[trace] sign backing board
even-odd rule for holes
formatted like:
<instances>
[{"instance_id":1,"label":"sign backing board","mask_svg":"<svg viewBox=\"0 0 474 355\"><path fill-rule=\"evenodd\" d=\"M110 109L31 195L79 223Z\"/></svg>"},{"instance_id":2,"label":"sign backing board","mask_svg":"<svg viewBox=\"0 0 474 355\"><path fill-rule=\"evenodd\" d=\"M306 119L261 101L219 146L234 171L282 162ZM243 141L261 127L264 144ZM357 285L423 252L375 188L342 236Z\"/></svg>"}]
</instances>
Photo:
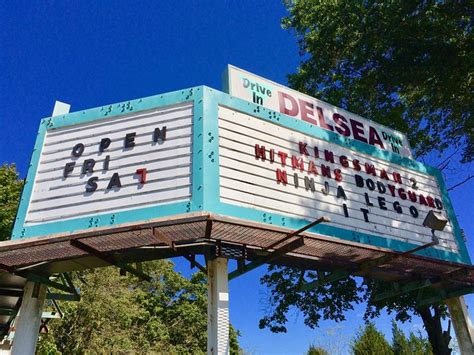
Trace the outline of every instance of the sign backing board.
<instances>
[{"instance_id":1,"label":"sign backing board","mask_svg":"<svg viewBox=\"0 0 474 355\"><path fill-rule=\"evenodd\" d=\"M325 102L271 81L231 65L228 65L224 78L225 91L231 95L263 106L269 109L289 115L305 121L311 124L350 138L411 158L412 154L407 137L402 133Z\"/></svg>"},{"instance_id":2,"label":"sign backing board","mask_svg":"<svg viewBox=\"0 0 474 355\"><path fill-rule=\"evenodd\" d=\"M445 230L437 233L441 241L439 246L421 250L417 254L443 260L470 264L470 260L440 172L436 169L391 152L348 138L298 119L206 87L195 88L101 107L46 119L42 121L13 233L13 239L77 233L98 228L112 231L127 225L137 228L154 220L200 212L236 218L252 226L258 223L296 230L322 216L329 216L333 222L311 228L310 233L397 251L405 251L430 241L430 230L421 224L429 210L439 211L450 220ZM147 169L145 179L138 169ZM118 173L120 184L112 177Z\"/></svg>"}]
</instances>

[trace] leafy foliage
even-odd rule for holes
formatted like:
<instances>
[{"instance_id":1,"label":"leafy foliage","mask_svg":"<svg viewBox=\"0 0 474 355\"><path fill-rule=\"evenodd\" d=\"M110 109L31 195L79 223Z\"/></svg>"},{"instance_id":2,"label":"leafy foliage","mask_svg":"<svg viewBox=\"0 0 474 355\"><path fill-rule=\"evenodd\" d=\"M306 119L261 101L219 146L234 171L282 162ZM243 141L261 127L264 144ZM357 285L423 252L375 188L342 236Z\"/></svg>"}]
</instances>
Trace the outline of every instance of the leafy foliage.
<instances>
[{"instance_id":1,"label":"leafy foliage","mask_svg":"<svg viewBox=\"0 0 474 355\"><path fill-rule=\"evenodd\" d=\"M305 276L301 269L275 266L269 266L268 273L262 277L261 281L270 291L267 314L264 318L260 320L260 328L268 327L272 332L286 332L286 328L284 325L287 321L287 314L292 307L301 310L305 317L305 324L312 328L317 327L320 319L331 319L337 321L345 320L345 311L354 309L352 304L362 301L362 297L357 294L361 290L354 279L350 278L316 288L306 291L301 291L298 285L305 280ZM317 277L315 273L308 272L306 277L314 281Z\"/></svg>"},{"instance_id":2,"label":"leafy foliage","mask_svg":"<svg viewBox=\"0 0 474 355\"><path fill-rule=\"evenodd\" d=\"M283 26L295 32L301 49L302 61L297 73L289 76L290 85L296 89L345 108L408 134L412 146L419 156L436 149L441 151L451 145L463 147L463 161L468 162L474 160L474 120L472 116L473 103L474 61L473 55L472 10L467 2L453 0L431 1L329 1L298 0L286 2L290 14L282 22Z\"/></svg>"},{"instance_id":3,"label":"leafy foliage","mask_svg":"<svg viewBox=\"0 0 474 355\"><path fill-rule=\"evenodd\" d=\"M351 346L353 354L358 355L390 355L394 354L390 345L385 338L383 334L378 331L373 323L368 323L364 328L360 328Z\"/></svg>"},{"instance_id":4,"label":"leafy foliage","mask_svg":"<svg viewBox=\"0 0 474 355\"><path fill-rule=\"evenodd\" d=\"M262 277L261 283L265 285L269 291L268 304L264 317L260 320L260 328L268 328L274 332L286 332L286 325L288 314L293 310L299 311L303 314L305 324L313 328L318 326L320 319L330 319L337 322L345 320L345 312L352 310L354 304L366 302L367 306L364 318L368 320L380 316L381 310L385 309L389 314L394 314L396 320L404 322L410 320L414 313L421 317L424 323L430 344L440 354L450 354L449 344L450 340L449 332L443 332L441 320L447 317L447 310L445 306L438 305L418 307L412 294L404 294L375 303L375 297L378 292L384 291L389 285L372 280L351 277L335 282L321 285L317 288L305 291L299 287L303 282L310 283L318 280L320 276L315 272L302 270L294 268L275 266L269 266L267 274Z\"/></svg>"},{"instance_id":5,"label":"leafy foliage","mask_svg":"<svg viewBox=\"0 0 474 355\"><path fill-rule=\"evenodd\" d=\"M11 232L15 218L18 205L23 185L23 181L19 179L15 165L4 165L0 167L0 241L9 240L11 236Z\"/></svg>"},{"instance_id":6,"label":"leafy foliage","mask_svg":"<svg viewBox=\"0 0 474 355\"><path fill-rule=\"evenodd\" d=\"M173 270L173 264L168 261L155 261L144 264L145 271L154 278L152 282L139 282L133 276L121 277L116 269L111 267L76 273L74 279L76 285L81 284L81 301L61 304L65 315L61 320L49 323L49 333L41 335L37 350L39 354L82 353L122 353L126 352L147 353L151 352L170 353L205 353L207 345L207 295L206 274L197 273L189 280ZM14 165L3 165L0 169L0 240L9 240L23 184ZM231 353L236 354L240 352L238 341L238 333L231 325L230 330L230 341Z\"/></svg>"},{"instance_id":7,"label":"leafy foliage","mask_svg":"<svg viewBox=\"0 0 474 355\"><path fill-rule=\"evenodd\" d=\"M132 276L120 276L118 270L110 267L92 270L75 274L75 283L81 285L81 302L62 304L65 315L60 321L50 323L50 331L46 336L42 336L38 348L38 353L46 354L67 353L122 353L126 352L149 353L157 352L164 353L205 353L207 344L207 296L206 275L197 273L189 280L173 270L173 264L168 261L154 261L143 264L145 271L153 277L153 282L140 282ZM231 326L231 353L240 353L237 338L238 333Z\"/></svg>"},{"instance_id":8,"label":"leafy foliage","mask_svg":"<svg viewBox=\"0 0 474 355\"><path fill-rule=\"evenodd\" d=\"M410 332L408 339L398 326L396 322L392 321L392 349L394 355L429 355L433 354L429 341L420 334L417 336L412 332Z\"/></svg>"},{"instance_id":9,"label":"leafy foliage","mask_svg":"<svg viewBox=\"0 0 474 355\"><path fill-rule=\"evenodd\" d=\"M329 355L329 352L324 349L325 348L315 346L311 344L307 352L307 355Z\"/></svg>"},{"instance_id":10,"label":"leafy foliage","mask_svg":"<svg viewBox=\"0 0 474 355\"><path fill-rule=\"evenodd\" d=\"M442 151L451 146L457 151L462 148L462 162L474 161L474 120L472 116L473 70L474 66L471 10L467 3L453 0L410 2L400 0L388 1L328 1L295 0L285 2L290 13L281 23L296 34L300 47L302 60L297 73L289 76L290 87L322 99L406 133L417 156L421 156L431 151ZM315 273L293 269L271 267L268 274L262 278L262 283L270 288L269 307L259 326L276 331L284 331L288 312L294 307L304 314L306 324L313 327L322 319L344 320L344 310L350 310L352 302L367 302L366 319L377 317L383 308L396 315L397 320L406 321L415 313L422 318L431 345L436 353L449 354L449 333L442 331L441 321L446 315L445 308L439 305L418 307L412 295L404 295L379 302L374 301L378 288L385 287L370 280L355 281L351 278L308 291L301 291L298 286L304 281L309 282L319 279ZM406 346L410 346L411 334Z\"/></svg>"}]
</instances>

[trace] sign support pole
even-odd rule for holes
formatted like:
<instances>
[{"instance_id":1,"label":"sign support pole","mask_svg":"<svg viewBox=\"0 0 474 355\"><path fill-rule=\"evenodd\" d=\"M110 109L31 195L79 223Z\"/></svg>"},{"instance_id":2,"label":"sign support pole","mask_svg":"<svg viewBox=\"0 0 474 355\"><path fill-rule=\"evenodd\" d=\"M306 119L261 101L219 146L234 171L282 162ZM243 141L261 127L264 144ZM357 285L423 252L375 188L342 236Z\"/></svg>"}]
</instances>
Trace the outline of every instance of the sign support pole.
<instances>
[{"instance_id":1,"label":"sign support pole","mask_svg":"<svg viewBox=\"0 0 474 355\"><path fill-rule=\"evenodd\" d=\"M15 321L15 332L11 352L13 355L18 354L35 354L36 346L38 339L38 334L41 322L43 308L47 292L47 286L44 284L27 281L24 288L21 304L17 318ZM55 101L52 116L70 113L70 105L59 101Z\"/></svg>"},{"instance_id":2,"label":"sign support pole","mask_svg":"<svg viewBox=\"0 0 474 355\"><path fill-rule=\"evenodd\" d=\"M42 284L27 281L25 285L22 301L18 316L15 322L15 334L13 340L12 349L11 353L14 355L19 354L34 354L38 338L38 333L41 325L42 311L46 296L47 286Z\"/></svg>"},{"instance_id":3,"label":"sign support pole","mask_svg":"<svg viewBox=\"0 0 474 355\"><path fill-rule=\"evenodd\" d=\"M221 257L208 261L207 267L208 271L208 322L207 329L208 333L207 352L209 355L222 354L230 354L229 333L229 302L228 279L228 260Z\"/></svg>"},{"instance_id":4,"label":"sign support pole","mask_svg":"<svg viewBox=\"0 0 474 355\"><path fill-rule=\"evenodd\" d=\"M446 300L446 302L453 324L455 331L456 337L462 354L474 354L474 327L470 318L466 303L463 296L457 297Z\"/></svg>"}]
</instances>

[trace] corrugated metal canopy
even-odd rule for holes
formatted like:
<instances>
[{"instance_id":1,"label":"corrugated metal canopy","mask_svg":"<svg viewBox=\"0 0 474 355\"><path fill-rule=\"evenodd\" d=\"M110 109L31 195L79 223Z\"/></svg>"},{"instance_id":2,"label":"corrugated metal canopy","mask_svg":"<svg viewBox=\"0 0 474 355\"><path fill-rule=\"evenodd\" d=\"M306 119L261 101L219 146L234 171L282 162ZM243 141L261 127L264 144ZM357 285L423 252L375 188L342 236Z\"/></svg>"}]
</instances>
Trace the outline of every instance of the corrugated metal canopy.
<instances>
[{"instance_id":1,"label":"corrugated metal canopy","mask_svg":"<svg viewBox=\"0 0 474 355\"><path fill-rule=\"evenodd\" d=\"M62 272L107 265L96 257L92 257L85 251L72 245L71 240L77 239L99 253L112 254L127 262L135 262L179 255L183 249L188 253L213 253L218 243L228 244L237 250L245 248L248 260L274 251L266 250L268 246L284 238L291 230L266 224L256 223L215 215L198 213L153 221L140 226L134 225L125 226L114 230L91 230L86 233L75 235L59 235L0 243L0 264L10 271L27 267L36 272L46 275L55 272ZM360 264L388 254L398 257L388 263L373 268L367 275L391 279L396 278L406 279L434 277L461 269L466 270L466 274L455 278L456 281L469 283L474 282L474 267L415 255L404 255L390 250L315 234L303 232L304 245L273 261L274 263L290 265L313 269L321 268L326 269L343 268L355 271ZM176 247L176 251L169 247L171 243ZM238 258L230 254L229 258Z\"/></svg>"},{"instance_id":2,"label":"corrugated metal canopy","mask_svg":"<svg viewBox=\"0 0 474 355\"><path fill-rule=\"evenodd\" d=\"M153 221L146 224L123 226L112 231L96 229L81 234L71 235L57 235L0 243L0 264L4 270L0 275L0 309L4 309L4 314L0 316L0 323L7 327L11 318L8 309L17 310L20 302L22 289L28 274L47 276L52 274L111 265L107 261L112 256L123 263L139 262L156 259L203 254L208 257L221 256L231 259L246 259L251 261L270 255L278 249L289 245L297 239L303 237L304 243L279 257L268 259L271 263L308 269L329 271L342 270L349 273L385 281L433 280L448 275L435 286L447 291L470 287L474 284L474 267L469 265L453 263L410 254L406 255L385 249L306 232L280 243L273 249L268 248L287 236L292 230L215 215L196 213ZM386 261L364 269L362 265L378 260L384 256ZM85 250L93 250L94 256Z\"/></svg>"}]
</instances>

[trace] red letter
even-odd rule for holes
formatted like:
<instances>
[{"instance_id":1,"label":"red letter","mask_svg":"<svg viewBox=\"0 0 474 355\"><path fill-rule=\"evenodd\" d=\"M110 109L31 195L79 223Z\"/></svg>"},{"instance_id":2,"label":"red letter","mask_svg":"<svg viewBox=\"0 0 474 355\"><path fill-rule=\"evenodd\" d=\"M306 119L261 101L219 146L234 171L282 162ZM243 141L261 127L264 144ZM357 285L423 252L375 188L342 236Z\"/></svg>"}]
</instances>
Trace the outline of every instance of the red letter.
<instances>
[{"instance_id":1,"label":"red letter","mask_svg":"<svg viewBox=\"0 0 474 355\"><path fill-rule=\"evenodd\" d=\"M332 151L325 150L324 152L325 158L326 161L334 163L334 156Z\"/></svg>"},{"instance_id":2,"label":"red letter","mask_svg":"<svg viewBox=\"0 0 474 355\"><path fill-rule=\"evenodd\" d=\"M388 174L387 173L385 169L382 169L380 172L380 177L384 179L389 180Z\"/></svg>"},{"instance_id":3,"label":"red letter","mask_svg":"<svg viewBox=\"0 0 474 355\"><path fill-rule=\"evenodd\" d=\"M398 194L402 200L406 200L407 198L406 193L405 195L405 190L403 188L399 188L398 190Z\"/></svg>"},{"instance_id":4,"label":"red letter","mask_svg":"<svg viewBox=\"0 0 474 355\"><path fill-rule=\"evenodd\" d=\"M317 122L314 118L313 114L314 114L313 108L314 110L314 105L310 103L301 99L299 99L300 108L301 112L301 116L302 120L306 121L317 126Z\"/></svg>"},{"instance_id":5,"label":"red letter","mask_svg":"<svg viewBox=\"0 0 474 355\"><path fill-rule=\"evenodd\" d=\"M337 126L335 128L338 133L342 135L347 137L350 136L350 130L347 124L347 119L343 116L337 113L334 113L333 115L333 119Z\"/></svg>"},{"instance_id":6,"label":"red letter","mask_svg":"<svg viewBox=\"0 0 474 355\"><path fill-rule=\"evenodd\" d=\"M428 204L424 196L420 194L419 197L419 203L423 205L428 206Z\"/></svg>"},{"instance_id":7,"label":"red letter","mask_svg":"<svg viewBox=\"0 0 474 355\"><path fill-rule=\"evenodd\" d=\"M314 154L315 158L319 158L319 150L317 146L315 146L314 149Z\"/></svg>"},{"instance_id":8,"label":"red letter","mask_svg":"<svg viewBox=\"0 0 474 355\"><path fill-rule=\"evenodd\" d=\"M373 174L371 175L376 176L376 170L374 166L374 165L367 163L365 163L365 170L367 174Z\"/></svg>"},{"instance_id":9,"label":"red letter","mask_svg":"<svg viewBox=\"0 0 474 355\"><path fill-rule=\"evenodd\" d=\"M283 152L279 151L278 154L280 158L282 166L286 166L286 162L287 154Z\"/></svg>"},{"instance_id":10,"label":"red letter","mask_svg":"<svg viewBox=\"0 0 474 355\"><path fill-rule=\"evenodd\" d=\"M427 201L429 206L433 208L436 208L434 203L434 199L430 196L427 196Z\"/></svg>"},{"instance_id":11,"label":"red letter","mask_svg":"<svg viewBox=\"0 0 474 355\"><path fill-rule=\"evenodd\" d=\"M355 170L357 171L361 171L361 167L358 159L354 159L353 161L354 169Z\"/></svg>"},{"instance_id":12,"label":"red letter","mask_svg":"<svg viewBox=\"0 0 474 355\"><path fill-rule=\"evenodd\" d=\"M362 123L352 119L350 119L350 121L352 129L354 139L358 140L362 142L367 143L367 139L364 136L364 131L363 129L364 127Z\"/></svg>"},{"instance_id":13,"label":"red letter","mask_svg":"<svg viewBox=\"0 0 474 355\"><path fill-rule=\"evenodd\" d=\"M369 128L369 144L373 145L377 144L378 145L383 149L384 149L384 147L383 143L380 138L380 137L377 132L376 129L371 126Z\"/></svg>"},{"instance_id":14,"label":"red letter","mask_svg":"<svg viewBox=\"0 0 474 355\"><path fill-rule=\"evenodd\" d=\"M299 111L297 102L294 98L287 94L282 92L278 92L279 98L279 100L280 112L292 116L297 116ZM287 99L291 104L291 108L287 107L286 105Z\"/></svg>"},{"instance_id":15,"label":"red letter","mask_svg":"<svg viewBox=\"0 0 474 355\"><path fill-rule=\"evenodd\" d=\"M346 156L342 155L339 159L340 163L343 167L348 168L349 166L348 158Z\"/></svg>"},{"instance_id":16,"label":"red letter","mask_svg":"<svg viewBox=\"0 0 474 355\"><path fill-rule=\"evenodd\" d=\"M327 123L326 122L324 116L323 111L321 107L317 107L318 116L320 125L323 128L327 130L334 131L334 130L333 126Z\"/></svg>"},{"instance_id":17,"label":"red letter","mask_svg":"<svg viewBox=\"0 0 474 355\"><path fill-rule=\"evenodd\" d=\"M394 182L402 184L402 179L400 174L396 172L393 172L393 178Z\"/></svg>"},{"instance_id":18,"label":"red letter","mask_svg":"<svg viewBox=\"0 0 474 355\"><path fill-rule=\"evenodd\" d=\"M291 157L292 167L294 169L298 169L298 168L302 171L304 171L304 162L302 158L298 159L298 157L294 156Z\"/></svg>"},{"instance_id":19,"label":"red letter","mask_svg":"<svg viewBox=\"0 0 474 355\"><path fill-rule=\"evenodd\" d=\"M342 181L342 174L340 169L335 169L334 172L335 176L335 180L339 182Z\"/></svg>"},{"instance_id":20,"label":"red letter","mask_svg":"<svg viewBox=\"0 0 474 355\"><path fill-rule=\"evenodd\" d=\"M308 166L308 174L314 173L312 174L318 175L318 172L316 167L313 161L309 161Z\"/></svg>"},{"instance_id":21,"label":"red letter","mask_svg":"<svg viewBox=\"0 0 474 355\"><path fill-rule=\"evenodd\" d=\"M263 161L267 160L266 159L266 151L265 146L260 147L258 144L255 144L255 158L258 159L260 158Z\"/></svg>"},{"instance_id":22,"label":"red letter","mask_svg":"<svg viewBox=\"0 0 474 355\"><path fill-rule=\"evenodd\" d=\"M310 155L309 154L306 147L307 147L307 143L299 142L299 148L300 154L302 154L306 156Z\"/></svg>"},{"instance_id":23,"label":"red letter","mask_svg":"<svg viewBox=\"0 0 474 355\"><path fill-rule=\"evenodd\" d=\"M136 170L136 174L140 176L140 184L145 184L147 180L147 169L145 168L141 168Z\"/></svg>"},{"instance_id":24,"label":"red letter","mask_svg":"<svg viewBox=\"0 0 474 355\"><path fill-rule=\"evenodd\" d=\"M392 196L395 197L395 186L389 184L387 185L390 191Z\"/></svg>"},{"instance_id":25,"label":"red letter","mask_svg":"<svg viewBox=\"0 0 474 355\"><path fill-rule=\"evenodd\" d=\"M412 191L407 191L409 199L413 202L416 202L417 200L416 193Z\"/></svg>"},{"instance_id":26,"label":"red letter","mask_svg":"<svg viewBox=\"0 0 474 355\"><path fill-rule=\"evenodd\" d=\"M283 183L285 186L288 182L287 177L287 175L286 171L283 171L279 169L277 169L276 174L277 179L277 183Z\"/></svg>"},{"instance_id":27,"label":"red letter","mask_svg":"<svg viewBox=\"0 0 474 355\"><path fill-rule=\"evenodd\" d=\"M330 178L331 178L331 171L329 166L321 165L322 176L324 176Z\"/></svg>"}]
</instances>

